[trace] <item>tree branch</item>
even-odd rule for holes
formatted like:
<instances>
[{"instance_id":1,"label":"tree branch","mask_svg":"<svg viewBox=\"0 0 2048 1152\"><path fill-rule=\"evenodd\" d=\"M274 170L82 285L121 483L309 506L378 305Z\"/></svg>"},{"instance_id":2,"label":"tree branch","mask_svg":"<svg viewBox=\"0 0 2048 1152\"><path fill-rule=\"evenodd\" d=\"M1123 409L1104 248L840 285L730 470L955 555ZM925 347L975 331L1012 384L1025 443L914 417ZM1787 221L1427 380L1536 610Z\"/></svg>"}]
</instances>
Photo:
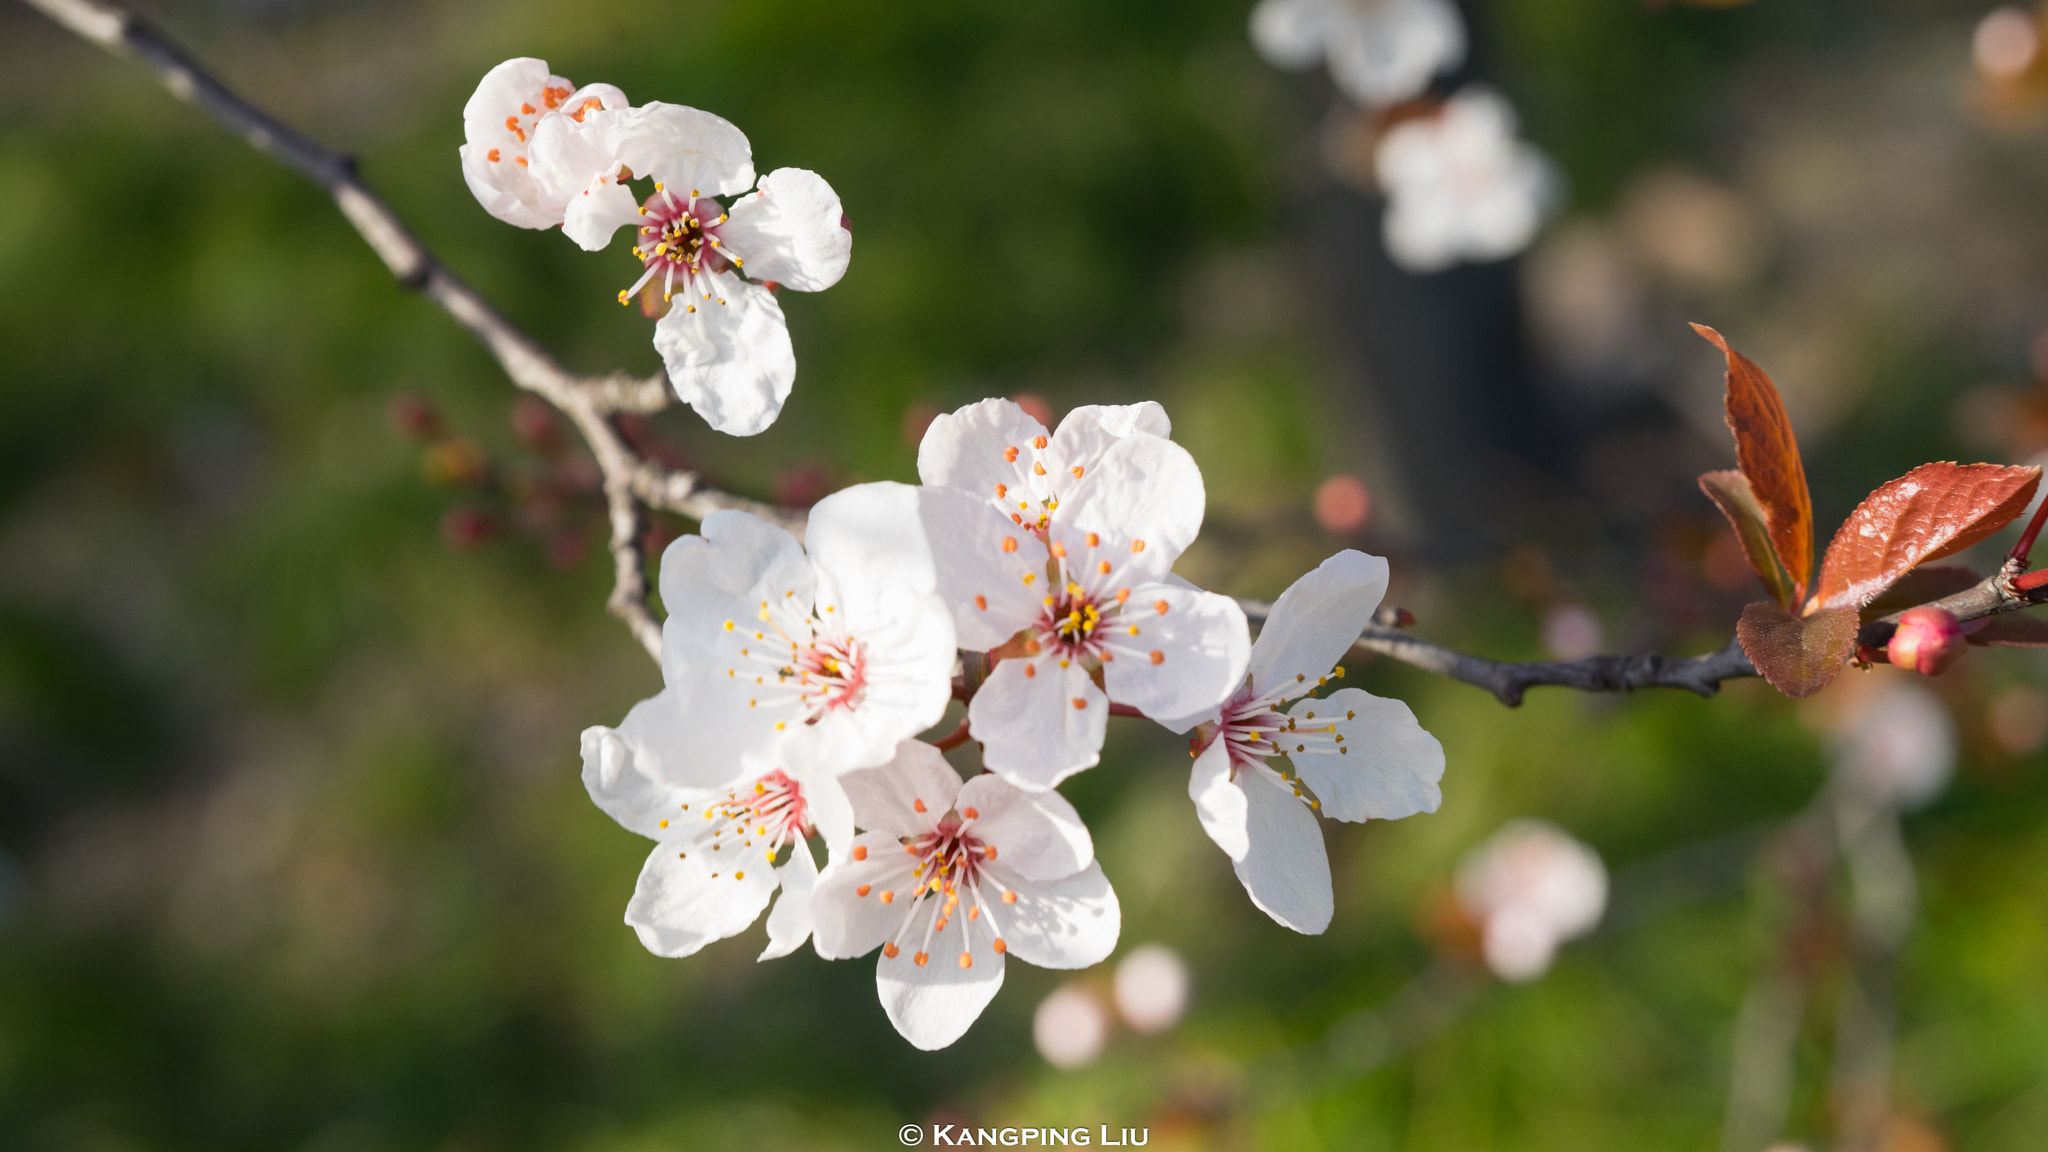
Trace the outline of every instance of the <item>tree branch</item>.
<instances>
[{"instance_id":1,"label":"tree branch","mask_svg":"<svg viewBox=\"0 0 2048 1152\"><path fill-rule=\"evenodd\" d=\"M484 346L515 386L544 398L571 420L590 449L602 473L616 580L606 606L658 662L662 627L649 606L643 542L646 510L659 510L698 520L726 508L748 512L802 537L806 516L802 510L754 501L707 486L698 472L668 468L636 451L619 427L618 416L661 411L675 402L663 376L575 375L442 263L357 176L354 159L318 144L245 100L211 75L150 22L100 0L22 0L82 39L144 65L175 96L204 112L257 150L299 173L332 195L338 208L402 286L429 298ZM1519 705L1529 687L1556 686L1600 693L1674 687L1711 698L1726 680L1757 674L1734 640L1714 653L1676 658L1653 654L1595 656L1565 661L1501 662L1465 654L1401 632L1392 617L1368 626L1354 647L1486 689L1510 707ZM2011 566L1976 587L1936 602L1964 621L2048 602L2048 590L2014 583L2018 568ZM1865 625L1859 642L1880 649L1896 623L1895 615ZM1250 620L1262 624L1271 606L1265 601L1240 600Z\"/></svg>"}]
</instances>

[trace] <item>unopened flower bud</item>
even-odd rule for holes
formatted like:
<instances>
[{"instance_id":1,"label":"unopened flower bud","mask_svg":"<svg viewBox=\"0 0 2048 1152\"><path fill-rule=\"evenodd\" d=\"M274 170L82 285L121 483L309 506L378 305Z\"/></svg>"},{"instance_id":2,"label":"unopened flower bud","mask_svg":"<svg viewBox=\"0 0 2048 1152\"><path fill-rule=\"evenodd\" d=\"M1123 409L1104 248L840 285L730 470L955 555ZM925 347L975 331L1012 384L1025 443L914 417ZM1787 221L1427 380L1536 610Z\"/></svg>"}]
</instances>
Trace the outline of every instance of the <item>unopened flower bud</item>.
<instances>
[{"instance_id":1,"label":"unopened flower bud","mask_svg":"<svg viewBox=\"0 0 2048 1152\"><path fill-rule=\"evenodd\" d=\"M1897 628L1886 649L1888 657L1894 665L1930 676L1942 673L1961 656L1967 645L1957 618L1947 610L1935 607L1923 606L1908 610L1901 615Z\"/></svg>"},{"instance_id":2,"label":"unopened flower bud","mask_svg":"<svg viewBox=\"0 0 2048 1152\"><path fill-rule=\"evenodd\" d=\"M409 439L424 441L431 440L440 434L442 427L438 412L430 402L418 394L408 392L392 397L387 408L387 416L394 431Z\"/></svg>"},{"instance_id":3,"label":"unopened flower bud","mask_svg":"<svg viewBox=\"0 0 2048 1152\"><path fill-rule=\"evenodd\" d=\"M522 442L542 452L553 452L561 446L561 436L553 408L545 401L533 396L525 396L516 401L511 412L511 422L515 433Z\"/></svg>"}]
</instances>

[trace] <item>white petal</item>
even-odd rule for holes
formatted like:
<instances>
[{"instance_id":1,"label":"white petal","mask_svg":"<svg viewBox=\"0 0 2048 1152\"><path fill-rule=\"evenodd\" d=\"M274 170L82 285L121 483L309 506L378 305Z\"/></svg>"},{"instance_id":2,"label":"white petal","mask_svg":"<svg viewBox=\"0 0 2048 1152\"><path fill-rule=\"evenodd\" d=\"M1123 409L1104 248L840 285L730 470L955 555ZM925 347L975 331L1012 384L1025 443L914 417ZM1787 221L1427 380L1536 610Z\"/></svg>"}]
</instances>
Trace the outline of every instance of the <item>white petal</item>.
<instances>
[{"instance_id":1,"label":"white petal","mask_svg":"<svg viewBox=\"0 0 2048 1152\"><path fill-rule=\"evenodd\" d=\"M899 746L895 760L880 767L847 772L839 778L853 808L856 825L871 832L882 832L894 837L923 835L933 829L943 815L953 808L962 786L960 776L933 745L907 739Z\"/></svg>"},{"instance_id":2,"label":"white petal","mask_svg":"<svg viewBox=\"0 0 2048 1152\"><path fill-rule=\"evenodd\" d=\"M965 1033L1001 988L1005 957L994 951L986 933L975 933L963 947L956 936L950 949L935 941L924 965L916 964L915 940L905 942L894 959L884 954L877 963L877 990L883 1008L898 1032L913 1045L926 1051L947 1047ZM971 955L972 967L962 967L958 961L961 950Z\"/></svg>"},{"instance_id":3,"label":"white petal","mask_svg":"<svg viewBox=\"0 0 2048 1152\"><path fill-rule=\"evenodd\" d=\"M1263 693L1299 677L1314 681L1329 674L1361 634L1385 595L1389 569L1385 559L1348 549L1327 559L1315 569L1299 578L1276 601L1250 653L1249 671L1255 692Z\"/></svg>"},{"instance_id":4,"label":"white petal","mask_svg":"<svg viewBox=\"0 0 2048 1152\"><path fill-rule=\"evenodd\" d=\"M850 851L855 827L851 803L838 777L832 772L818 770L813 766L790 761L784 771L797 783L807 807L806 819L824 841L830 858L836 859Z\"/></svg>"},{"instance_id":5,"label":"white petal","mask_svg":"<svg viewBox=\"0 0 2048 1152\"><path fill-rule=\"evenodd\" d=\"M862 833L854 839L854 850L865 857L856 861L851 854L833 858L819 878L811 900L815 949L825 959L852 959L879 947L901 928L911 908L907 902L918 881L911 875L915 863L893 834L878 831ZM882 892L891 893L889 902L883 899Z\"/></svg>"},{"instance_id":6,"label":"white petal","mask_svg":"<svg viewBox=\"0 0 2048 1152\"><path fill-rule=\"evenodd\" d=\"M984 765L1022 788L1038 791L1050 789L1068 776L1098 763L1106 726L1108 700L1078 664L1062 669L1058 660L1049 655L1033 658L1012 658L1001 661L970 702L968 716L972 737L983 744Z\"/></svg>"},{"instance_id":7,"label":"white petal","mask_svg":"<svg viewBox=\"0 0 2048 1152\"><path fill-rule=\"evenodd\" d=\"M530 136L530 172L546 203L563 206L562 220L564 233L588 251L605 247L617 226L638 221L637 202L630 191L620 186L615 179L619 165L606 148L605 128L618 112L597 111L579 119L564 115L547 115L536 124Z\"/></svg>"},{"instance_id":8,"label":"white petal","mask_svg":"<svg viewBox=\"0 0 2048 1152\"><path fill-rule=\"evenodd\" d=\"M725 733L733 739L703 740L701 725L721 719L701 707L692 707L684 693L673 686L634 706L613 735L628 755L624 759L633 769L632 775L648 781L648 787L665 786L687 789L710 790L735 784L751 770L745 755L750 745L730 725ZM619 779L619 786L629 795L638 795L628 777ZM624 822L620 812L600 799L599 806ZM643 800L634 800L635 807L651 811ZM756 743L766 743L766 733L758 733Z\"/></svg>"},{"instance_id":9,"label":"white petal","mask_svg":"<svg viewBox=\"0 0 2048 1152\"><path fill-rule=\"evenodd\" d=\"M534 181L502 147L499 162L490 162L486 159L489 149L464 144L458 151L465 181L478 201L491 216L515 226L536 229L547 228L561 223L561 208L543 203Z\"/></svg>"},{"instance_id":10,"label":"white petal","mask_svg":"<svg viewBox=\"0 0 2048 1152\"><path fill-rule=\"evenodd\" d=\"M930 728L942 719L952 695L952 672L957 656L951 615L937 595L904 590L871 605L864 621L851 632L863 644L865 688L852 708L832 708L811 724L796 726L786 732L785 759L806 759L832 771L868 767L889 761L898 744Z\"/></svg>"},{"instance_id":11,"label":"white petal","mask_svg":"<svg viewBox=\"0 0 2048 1152\"><path fill-rule=\"evenodd\" d=\"M823 178L805 169L783 168L762 177L758 190L735 201L729 209L729 220L719 231L720 239L729 251L744 259L743 271L752 279L773 281L798 291L817 291L830 287L844 275L850 260L852 237L846 226L840 198Z\"/></svg>"},{"instance_id":12,"label":"white petal","mask_svg":"<svg viewBox=\"0 0 2048 1152\"><path fill-rule=\"evenodd\" d=\"M582 732L581 747L583 764L582 779L593 802L625 828L653 839L666 841L680 838L680 832L672 835L665 825L684 803L696 803L711 793L709 789L682 788L666 783L649 774L635 754L635 741L608 727L591 727Z\"/></svg>"},{"instance_id":13,"label":"white petal","mask_svg":"<svg viewBox=\"0 0 2048 1152\"><path fill-rule=\"evenodd\" d=\"M734 436L755 435L773 424L790 392L797 367L784 316L770 289L721 273L710 277L714 284L712 297L679 289L666 315L657 323L654 343L679 398L692 407L715 430Z\"/></svg>"},{"instance_id":14,"label":"white petal","mask_svg":"<svg viewBox=\"0 0 2048 1152\"><path fill-rule=\"evenodd\" d=\"M964 817L970 807L976 813L964 830L996 849L1002 866L1029 880L1050 880L1070 876L1084 869L1093 859L1092 838L1073 806L1056 792L1032 792L1020 789L990 772L969 779L954 802Z\"/></svg>"},{"instance_id":15,"label":"white petal","mask_svg":"<svg viewBox=\"0 0 2048 1152\"><path fill-rule=\"evenodd\" d=\"M851 486L824 498L813 507L806 526L806 547L815 566L829 579L845 602L841 609L858 612L864 603L898 587L933 593L936 587L931 548L919 518L918 489L901 483L878 482Z\"/></svg>"},{"instance_id":16,"label":"white petal","mask_svg":"<svg viewBox=\"0 0 2048 1152\"><path fill-rule=\"evenodd\" d=\"M981 652L996 647L1041 617L1039 585L1048 556L1037 536L1012 524L985 499L944 487L926 487L919 490L919 513L928 539L942 543L933 552L937 592L952 611L958 645Z\"/></svg>"},{"instance_id":17,"label":"white petal","mask_svg":"<svg viewBox=\"0 0 2048 1152\"><path fill-rule=\"evenodd\" d=\"M815 575L802 546L791 533L745 512L726 510L712 513L701 522L699 534L679 537L663 552L658 589L669 614L664 639L665 649L671 643L666 633L680 620L688 625L674 643L685 652L699 650L704 640L725 633L723 621L755 622L761 601L784 597L787 592L806 605L814 600Z\"/></svg>"},{"instance_id":18,"label":"white petal","mask_svg":"<svg viewBox=\"0 0 2048 1152\"><path fill-rule=\"evenodd\" d=\"M1091 470L1110 446L1125 437L1140 432L1164 438L1170 437L1171 424L1162 406L1155 402L1147 401L1136 404L1119 406L1089 405L1078 407L1068 412L1051 438L1051 448L1057 457L1055 471L1069 473L1076 465Z\"/></svg>"},{"instance_id":19,"label":"white petal","mask_svg":"<svg viewBox=\"0 0 2048 1152\"><path fill-rule=\"evenodd\" d=\"M1128 582L1161 579L1199 532L1205 508L1205 493L1199 468L1185 449L1161 437L1134 432L1111 445L1096 463L1063 497L1054 534L1071 549L1078 548L1088 532L1097 532L1111 547L1134 549L1127 560Z\"/></svg>"},{"instance_id":20,"label":"white petal","mask_svg":"<svg viewBox=\"0 0 2048 1152\"><path fill-rule=\"evenodd\" d=\"M1242 609L1230 598L1178 585L1140 584L1105 636L1104 647L1115 656L1103 664L1104 684L1112 701L1133 706L1175 732L1184 732L1200 718L1216 710L1243 682L1252 644Z\"/></svg>"},{"instance_id":21,"label":"white petal","mask_svg":"<svg viewBox=\"0 0 2048 1152\"><path fill-rule=\"evenodd\" d=\"M1322 934L1334 913L1331 878L1321 830L1315 816L1284 782L1264 771L1239 772L1237 779L1247 799L1249 851L1233 867L1255 905L1282 925L1306 934Z\"/></svg>"},{"instance_id":22,"label":"white petal","mask_svg":"<svg viewBox=\"0 0 2048 1152\"><path fill-rule=\"evenodd\" d=\"M1250 31L1253 45L1263 58L1277 67L1296 70L1306 69L1322 58L1335 7L1331 0L1261 0L1251 14Z\"/></svg>"},{"instance_id":23,"label":"white petal","mask_svg":"<svg viewBox=\"0 0 2048 1152\"><path fill-rule=\"evenodd\" d=\"M1005 458L1006 449L1015 448L1022 454L1037 437L1047 436L1046 428L1010 400L990 398L933 419L919 447L918 472L924 485L952 488L992 500L996 484L1018 488L1024 471L1017 462Z\"/></svg>"},{"instance_id":24,"label":"white petal","mask_svg":"<svg viewBox=\"0 0 2048 1152\"><path fill-rule=\"evenodd\" d=\"M1194 760L1189 787L1189 794L1195 805L1200 823L1209 837L1235 861L1244 859L1249 850L1248 817L1248 802L1243 791L1233 780L1231 758L1224 740L1219 736Z\"/></svg>"},{"instance_id":25,"label":"white petal","mask_svg":"<svg viewBox=\"0 0 2048 1152\"><path fill-rule=\"evenodd\" d=\"M787 955L808 940L813 928L811 898L818 879L818 870L808 845L800 841L793 845L789 860L775 869L782 891L767 919L768 944L757 960L767 960Z\"/></svg>"},{"instance_id":26,"label":"white petal","mask_svg":"<svg viewBox=\"0 0 2048 1152\"><path fill-rule=\"evenodd\" d=\"M755 860L752 867L733 869L727 861L710 862L694 851L685 855L673 844L657 844L644 865L625 918L647 948L658 956L679 957L691 955L709 943L739 934L757 919L777 887L775 871L765 860Z\"/></svg>"},{"instance_id":27,"label":"white petal","mask_svg":"<svg viewBox=\"0 0 2048 1152\"><path fill-rule=\"evenodd\" d=\"M587 251L596 251L607 247L618 227L635 224L639 220L637 200L629 189L610 178L598 178L577 195L569 199L562 223L563 234Z\"/></svg>"},{"instance_id":28,"label":"white petal","mask_svg":"<svg viewBox=\"0 0 2048 1152\"><path fill-rule=\"evenodd\" d=\"M1465 58L1466 40L1463 20L1450 0L1379 0L1356 11L1326 43L1331 77L1350 98L1369 106L1396 103L1422 93L1436 74L1457 66Z\"/></svg>"},{"instance_id":29,"label":"white petal","mask_svg":"<svg viewBox=\"0 0 2048 1152\"><path fill-rule=\"evenodd\" d=\"M1111 886L1095 861L1075 875L1052 881L1029 880L1002 869L1000 859L987 870L991 880L1018 894L1015 904L995 902L988 911L1011 953L1029 964L1056 969L1079 969L1101 962L1113 952L1120 932L1120 907ZM984 900L992 895L988 883L982 885Z\"/></svg>"},{"instance_id":30,"label":"white petal","mask_svg":"<svg viewBox=\"0 0 2048 1152\"><path fill-rule=\"evenodd\" d=\"M685 106L656 102L632 109L612 119L607 132L608 151L638 177L648 177L665 184L672 195L732 196L756 183L749 142L738 128L716 115Z\"/></svg>"},{"instance_id":31,"label":"white petal","mask_svg":"<svg viewBox=\"0 0 2048 1152\"><path fill-rule=\"evenodd\" d=\"M1302 729L1331 723L1344 738L1342 754L1329 750L1328 742L1303 743L1309 751L1288 754L1293 766L1321 803L1321 814L1337 820L1398 819L1421 812L1435 812L1440 805L1445 757L1440 743L1420 726L1410 709L1401 701L1376 697L1359 689L1345 688L1325 698L1300 700L1288 711Z\"/></svg>"}]
</instances>

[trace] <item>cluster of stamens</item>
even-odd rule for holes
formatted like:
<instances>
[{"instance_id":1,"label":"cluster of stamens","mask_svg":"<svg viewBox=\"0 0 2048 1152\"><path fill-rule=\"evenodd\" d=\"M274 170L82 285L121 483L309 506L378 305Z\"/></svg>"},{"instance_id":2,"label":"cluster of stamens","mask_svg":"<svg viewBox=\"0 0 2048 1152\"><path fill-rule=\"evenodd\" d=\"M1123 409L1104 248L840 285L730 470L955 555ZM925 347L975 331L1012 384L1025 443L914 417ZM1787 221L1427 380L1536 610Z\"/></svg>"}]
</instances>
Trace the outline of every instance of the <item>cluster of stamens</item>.
<instances>
[{"instance_id":1,"label":"cluster of stamens","mask_svg":"<svg viewBox=\"0 0 2048 1152\"><path fill-rule=\"evenodd\" d=\"M792 589L779 601L762 601L757 616L757 627L746 633L732 620L724 621L723 631L741 637L739 651L742 663L727 668L728 679L751 678L758 690L749 701L749 708L795 703L800 722L811 723L834 709L855 710L864 698L868 682L866 648L857 638L836 633L827 623L836 614L834 606L824 606L825 620L813 615L808 604L800 604ZM777 730L784 729L787 721L777 721Z\"/></svg>"},{"instance_id":2,"label":"cluster of stamens","mask_svg":"<svg viewBox=\"0 0 2048 1152\"><path fill-rule=\"evenodd\" d=\"M1309 685L1304 674L1262 694L1254 695L1249 683L1225 704L1213 739L1224 740L1234 772L1273 771L1312 809L1319 809L1321 804L1288 763L1273 764L1268 759L1314 752L1348 754L1344 735L1338 731L1334 711L1322 715L1311 709L1298 718L1278 711L1283 704L1302 697L1345 675L1344 667L1339 666ZM1355 719L1355 711L1345 710L1343 720Z\"/></svg>"},{"instance_id":3,"label":"cluster of stamens","mask_svg":"<svg viewBox=\"0 0 2048 1152\"><path fill-rule=\"evenodd\" d=\"M751 783L729 790L724 799L696 805L682 803L679 808L684 817L697 817L710 823L694 837L697 851L724 854L713 858L719 870L711 873L714 880L730 867L734 880L744 880L746 863L753 858L753 850L758 848L771 867L783 846L802 840L806 834L807 804L799 785L778 768ZM659 827L669 829L671 819L661 819ZM688 859L688 851L678 851L678 858Z\"/></svg>"},{"instance_id":4,"label":"cluster of stamens","mask_svg":"<svg viewBox=\"0 0 2048 1152\"><path fill-rule=\"evenodd\" d=\"M702 299L724 304L714 275L728 267L742 268L745 262L725 248L717 230L729 219L715 200L705 199L695 189L686 197L678 197L658 182L654 194L638 210L648 221L638 228L633 254L643 262L643 275L630 287L618 293L619 303L626 304L659 276L662 281L663 301L673 300L679 280L686 295L694 292ZM696 303L685 303L688 312L695 313Z\"/></svg>"},{"instance_id":5,"label":"cluster of stamens","mask_svg":"<svg viewBox=\"0 0 2048 1152\"><path fill-rule=\"evenodd\" d=\"M872 883L859 886L854 894L861 899L874 895L882 904L893 905L900 896L910 904L897 930L883 946L884 956L895 959L921 920L924 926L911 961L921 968L929 962L935 938L939 940L966 904L958 964L963 969L972 967L972 934L977 925L988 933L994 953L1003 954L1008 948L997 924L995 901L984 896L984 881L1003 905L1015 904L1018 896L988 875L987 864L997 858L997 849L968 831L980 814L971 805L957 813L948 813L931 832L902 840L903 851L915 861L906 889L885 888L877 891ZM866 846L856 846L852 856L858 861L868 858ZM916 799L913 810L925 813L924 801Z\"/></svg>"}]
</instances>

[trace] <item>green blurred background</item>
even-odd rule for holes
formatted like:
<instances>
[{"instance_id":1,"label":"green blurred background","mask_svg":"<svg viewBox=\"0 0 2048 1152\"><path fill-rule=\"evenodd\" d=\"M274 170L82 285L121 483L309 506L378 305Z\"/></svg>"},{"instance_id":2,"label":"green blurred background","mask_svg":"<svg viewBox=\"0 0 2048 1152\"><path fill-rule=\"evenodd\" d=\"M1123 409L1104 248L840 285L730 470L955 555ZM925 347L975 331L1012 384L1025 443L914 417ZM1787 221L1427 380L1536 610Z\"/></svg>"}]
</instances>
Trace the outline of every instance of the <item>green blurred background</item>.
<instances>
[{"instance_id":1,"label":"green blurred background","mask_svg":"<svg viewBox=\"0 0 2048 1152\"><path fill-rule=\"evenodd\" d=\"M965 1040L935 1055L909 1049L875 1004L872 962L754 961L759 930L678 963L648 956L619 921L646 847L590 806L578 781L577 734L655 690L657 671L602 608L609 573L576 451L551 446L482 351L429 305L402 293L324 198L117 62L16 6L0 7L0 55L12 94L0 159L0 1149L610 1149L892 1146L905 1121L1150 1126L1153 1147L1626 1150L1717 1146L1739 1004L1782 949L1784 897L1756 845L1821 785L1827 704L1800 709L1751 681L1710 702L1672 694L1614 700L1541 693L1512 713L1478 691L1376 663L1355 666L1366 687L1407 698L1450 757L1439 814L1329 832L1339 911L1327 936L1300 938L1256 912L1188 810L1181 741L1137 726L1114 728L1103 765L1069 785L1124 905L1123 948L1163 941L1187 957L1196 983L1188 1019L1165 1037L1118 1036L1092 1068L1056 1072L1032 1049L1032 1008L1069 977L1023 966ZM1522 262L1340 292L1329 270L1372 264L1376 203L1328 176L1347 139L1323 82L1274 72L1246 44L1244 0L845 3L841 0L506 3L219 0L147 8L243 93L362 162L363 172L449 264L578 369L654 371L647 321L611 302L637 266L489 219L464 190L455 158L462 101L493 63L536 54L573 79L718 111L748 132L761 167L808 166L841 191L858 239L847 279L815 298L784 294L801 370L783 420L758 439L722 440L675 412L643 432L740 492L802 500L856 479L912 479L919 414L998 394L1076 404L1158 398L1206 473L1210 522L1181 571L1220 592L1268 597L1338 546L1388 553L1422 634L1501 657L1572 648L1546 621L1585 606L1609 650L1716 647L1752 589L1690 477L1727 461L1714 356L1681 321L1711 321L1777 376L1799 425L1825 526L1875 484L1929 458L2021 460L2048 445L2048 406L2029 349L2048 312L2048 157L2030 90L1991 90L1970 71L1971 31L1986 5L1938 0L1767 0L1728 10L1597 0L1497 0L1474 7L1475 75L1506 90L1571 184L1568 210ZM2048 666L2026 654L1976 652L1940 683L1964 748L1955 786L1907 826L1924 902L1898 991L1894 1149L2032 1149L2048 1125ZM1550 817L1597 847L1616 875L1610 925L1533 986L1461 982L1440 1031L1387 1037L1370 1013L1453 950L1436 927L1456 859L1508 818ZM1437 478L1373 412L1471 385L1375 367L1353 338L1370 311L1425 305L1454 333L1474 292L1512 304L1473 321L1473 338L1509 342L1550 441L1488 446L1477 530L1445 542L1428 511ZM1813 1008L1798 1034L1790 1134L1825 1141L1841 932L1818 925ZM1319 528L1312 494L1335 473L1364 476L1374 505L1362 531ZM418 397L443 423L438 449L393 427L393 398Z\"/></svg>"}]
</instances>

